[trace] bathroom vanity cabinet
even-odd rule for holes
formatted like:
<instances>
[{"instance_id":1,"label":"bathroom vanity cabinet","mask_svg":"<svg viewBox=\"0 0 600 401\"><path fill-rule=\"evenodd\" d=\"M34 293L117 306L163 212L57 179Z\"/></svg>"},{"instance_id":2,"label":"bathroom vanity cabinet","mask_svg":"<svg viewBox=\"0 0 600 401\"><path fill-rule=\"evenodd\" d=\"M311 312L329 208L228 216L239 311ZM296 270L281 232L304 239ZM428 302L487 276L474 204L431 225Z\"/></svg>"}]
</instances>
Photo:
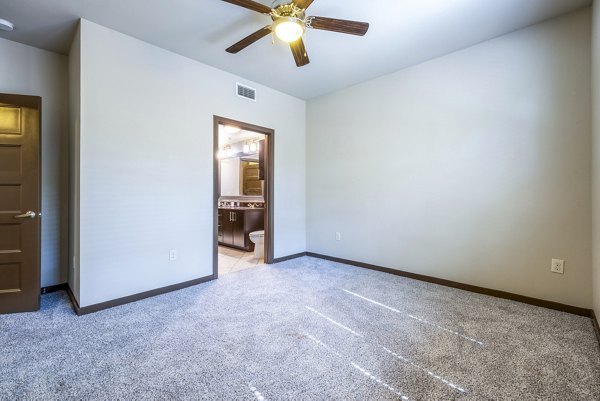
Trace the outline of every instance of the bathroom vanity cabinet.
<instances>
[{"instance_id":1,"label":"bathroom vanity cabinet","mask_svg":"<svg viewBox=\"0 0 600 401\"><path fill-rule=\"evenodd\" d=\"M248 236L252 231L264 230L264 209L250 208L218 208L218 244L248 251L254 251L254 245Z\"/></svg>"}]
</instances>

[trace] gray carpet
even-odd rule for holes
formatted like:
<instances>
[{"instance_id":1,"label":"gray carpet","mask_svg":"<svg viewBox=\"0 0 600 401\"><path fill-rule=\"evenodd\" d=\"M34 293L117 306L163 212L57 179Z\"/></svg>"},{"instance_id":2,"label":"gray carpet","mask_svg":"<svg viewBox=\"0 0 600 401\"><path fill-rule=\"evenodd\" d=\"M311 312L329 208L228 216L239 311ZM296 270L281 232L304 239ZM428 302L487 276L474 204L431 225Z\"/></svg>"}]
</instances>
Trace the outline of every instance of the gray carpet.
<instances>
[{"instance_id":1,"label":"gray carpet","mask_svg":"<svg viewBox=\"0 0 600 401\"><path fill-rule=\"evenodd\" d=\"M312 258L306 257L274 265L245 270L198 286L77 318L64 292L44 295L41 312L0 316L0 400L31 399L58 400L75 399L147 399L278 400L366 399L441 400L463 399L480 400L600 400L600 353L590 319Z\"/></svg>"}]
</instances>

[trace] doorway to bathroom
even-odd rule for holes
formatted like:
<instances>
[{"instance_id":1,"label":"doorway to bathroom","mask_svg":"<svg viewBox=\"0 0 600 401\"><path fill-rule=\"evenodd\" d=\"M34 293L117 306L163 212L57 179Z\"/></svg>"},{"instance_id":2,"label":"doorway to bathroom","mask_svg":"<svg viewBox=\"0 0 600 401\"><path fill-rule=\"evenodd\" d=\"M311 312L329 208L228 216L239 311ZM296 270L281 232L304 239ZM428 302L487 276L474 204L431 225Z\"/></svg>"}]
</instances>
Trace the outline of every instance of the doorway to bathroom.
<instances>
[{"instance_id":1,"label":"doorway to bathroom","mask_svg":"<svg viewBox=\"0 0 600 401\"><path fill-rule=\"evenodd\" d=\"M213 278L254 268L263 264L273 263L273 181L274 151L274 130L267 128L214 115L213 215Z\"/></svg>"}]
</instances>

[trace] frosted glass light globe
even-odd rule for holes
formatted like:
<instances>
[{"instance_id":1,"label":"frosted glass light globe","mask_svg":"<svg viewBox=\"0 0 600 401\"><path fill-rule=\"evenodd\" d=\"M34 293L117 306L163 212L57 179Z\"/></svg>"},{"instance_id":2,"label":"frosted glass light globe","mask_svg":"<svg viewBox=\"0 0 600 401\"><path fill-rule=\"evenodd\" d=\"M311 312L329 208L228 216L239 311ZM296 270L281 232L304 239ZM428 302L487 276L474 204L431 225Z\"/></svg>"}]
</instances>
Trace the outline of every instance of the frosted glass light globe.
<instances>
[{"instance_id":1,"label":"frosted glass light globe","mask_svg":"<svg viewBox=\"0 0 600 401\"><path fill-rule=\"evenodd\" d=\"M275 33L278 38L285 42L291 43L301 38L304 32L304 27L302 23L298 20L294 18L282 18L275 22Z\"/></svg>"}]
</instances>

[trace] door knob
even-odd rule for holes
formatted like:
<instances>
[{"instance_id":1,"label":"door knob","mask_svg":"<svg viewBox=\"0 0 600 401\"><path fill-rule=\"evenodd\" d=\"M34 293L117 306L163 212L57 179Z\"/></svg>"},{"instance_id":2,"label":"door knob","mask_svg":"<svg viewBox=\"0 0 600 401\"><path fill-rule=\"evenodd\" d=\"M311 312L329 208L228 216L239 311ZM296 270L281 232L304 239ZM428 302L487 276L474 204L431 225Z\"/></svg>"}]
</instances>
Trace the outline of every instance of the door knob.
<instances>
[{"instance_id":1,"label":"door knob","mask_svg":"<svg viewBox=\"0 0 600 401\"><path fill-rule=\"evenodd\" d=\"M36 213L32 211L31 211L26 212L26 213L14 216L14 218L19 219L28 218L32 219L36 217Z\"/></svg>"}]
</instances>

